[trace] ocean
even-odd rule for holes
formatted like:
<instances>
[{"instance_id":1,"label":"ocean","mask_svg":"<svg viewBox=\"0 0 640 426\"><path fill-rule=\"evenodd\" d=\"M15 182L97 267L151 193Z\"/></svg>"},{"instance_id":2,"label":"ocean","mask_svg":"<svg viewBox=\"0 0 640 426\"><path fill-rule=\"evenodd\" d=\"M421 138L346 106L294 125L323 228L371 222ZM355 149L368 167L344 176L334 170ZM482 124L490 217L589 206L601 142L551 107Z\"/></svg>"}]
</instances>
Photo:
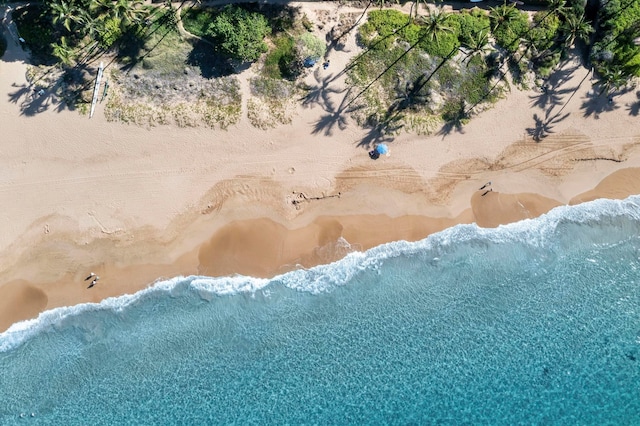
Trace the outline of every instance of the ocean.
<instances>
[{"instance_id":1,"label":"ocean","mask_svg":"<svg viewBox=\"0 0 640 426\"><path fill-rule=\"evenodd\" d=\"M542 217L492 229L460 224L416 243L396 242L350 254L339 262L284 274L269 280L238 276L225 278L181 277L161 282L136 294L45 312L37 319L19 323L0 335L0 424L104 425L199 424L477 424L640 425L640 196L620 201L599 200L577 206L556 208Z\"/></svg>"}]
</instances>

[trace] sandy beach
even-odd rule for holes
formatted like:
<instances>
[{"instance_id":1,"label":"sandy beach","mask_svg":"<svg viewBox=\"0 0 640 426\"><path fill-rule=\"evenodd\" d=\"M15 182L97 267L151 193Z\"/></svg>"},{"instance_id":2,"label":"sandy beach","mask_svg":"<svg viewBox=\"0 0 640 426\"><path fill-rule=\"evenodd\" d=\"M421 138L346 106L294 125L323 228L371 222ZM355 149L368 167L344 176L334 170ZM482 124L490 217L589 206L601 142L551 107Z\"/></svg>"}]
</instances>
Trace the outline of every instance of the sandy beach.
<instances>
[{"instance_id":1,"label":"sandy beach","mask_svg":"<svg viewBox=\"0 0 640 426\"><path fill-rule=\"evenodd\" d=\"M573 59L562 66L571 73L555 87L563 103L550 111L568 116L554 125L539 143L529 135L537 116L549 115L550 107L539 106L540 90L513 90L492 108L473 118L460 132L429 136L402 133L389 143L390 154L373 162L360 144L368 132L347 117L345 127L314 132L314 125L329 113L322 105L300 106L290 124L263 131L250 125L243 109L241 121L226 130L164 126L145 128L106 121L99 103L93 119L65 109L53 97L45 96L35 105L27 100L31 93L26 77L28 56L5 24L7 15L4 7L0 13L9 48L0 61L0 204L0 331L19 321L55 307L99 300L143 289L159 279L196 274L215 276L238 274L267 277L295 269L335 261L347 253L398 240L415 241L459 223L473 223L487 228L541 215L555 207L603 198L621 198L640 193L640 126L631 106L639 101L635 89L612 100L593 94L589 72ZM345 81L338 73L358 50L352 33L344 50L331 52L331 67L308 75L305 82L313 87L332 74L330 95L339 104ZM300 4L311 17L317 7L340 14L337 3ZM88 291L85 279L92 271L101 277L98 285ZM241 88L253 71L249 69L240 75Z\"/></svg>"}]
</instances>

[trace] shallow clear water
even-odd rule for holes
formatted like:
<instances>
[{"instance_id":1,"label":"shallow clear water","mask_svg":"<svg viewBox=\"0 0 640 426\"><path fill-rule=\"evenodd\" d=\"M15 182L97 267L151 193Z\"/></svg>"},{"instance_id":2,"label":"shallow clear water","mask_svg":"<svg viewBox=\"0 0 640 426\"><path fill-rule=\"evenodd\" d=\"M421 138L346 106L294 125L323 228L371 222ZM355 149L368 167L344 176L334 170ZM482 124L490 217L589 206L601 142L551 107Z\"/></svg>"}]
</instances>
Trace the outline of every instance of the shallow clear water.
<instances>
[{"instance_id":1,"label":"shallow clear water","mask_svg":"<svg viewBox=\"0 0 640 426\"><path fill-rule=\"evenodd\" d=\"M355 253L334 264L283 275L271 281L240 277L221 279L199 277L177 278L132 296L50 311L31 322L19 324L0 336L0 424L354 424L640 424L640 197L619 201L601 201L556 210L541 218L491 230L461 225L417 243L393 243L362 253Z\"/></svg>"}]
</instances>

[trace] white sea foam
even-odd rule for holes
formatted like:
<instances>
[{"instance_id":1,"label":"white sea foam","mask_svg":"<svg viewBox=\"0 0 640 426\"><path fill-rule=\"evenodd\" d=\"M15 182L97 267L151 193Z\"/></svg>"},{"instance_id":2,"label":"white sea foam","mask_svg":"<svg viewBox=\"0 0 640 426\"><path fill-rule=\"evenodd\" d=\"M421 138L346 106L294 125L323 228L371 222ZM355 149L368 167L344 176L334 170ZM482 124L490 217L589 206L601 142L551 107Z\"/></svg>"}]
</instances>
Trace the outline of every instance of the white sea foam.
<instances>
[{"instance_id":1,"label":"white sea foam","mask_svg":"<svg viewBox=\"0 0 640 426\"><path fill-rule=\"evenodd\" d=\"M433 251L434 259L439 259L441 250L450 250L471 243L494 244L525 243L533 247L549 246L558 226L569 223L586 224L593 222L608 222L620 217L628 218L631 223L640 222L640 196L633 196L624 200L598 200L576 206L564 206L556 208L538 218L525 220L491 229L480 228L475 225L458 225L414 243L400 241L381 245L364 252L351 252L342 259L333 263L294 271L275 277L271 280L240 276L216 278L198 276L178 277L156 283L152 286L139 292L106 299L98 303L89 303L57 308L42 313L35 319L16 323L0 335L0 353L12 350L37 334L64 324L67 320L96 311L106 311L119 312L147 298L165 295L178 296L186 291L196 291L199 296L207 300L218 296L257 292L272 284L282 284L292 289L317 294L330 291L336 287L345 285L364 270L376 270L385 259L422 253L428 250Z\"/></svg>"}]
</instances>

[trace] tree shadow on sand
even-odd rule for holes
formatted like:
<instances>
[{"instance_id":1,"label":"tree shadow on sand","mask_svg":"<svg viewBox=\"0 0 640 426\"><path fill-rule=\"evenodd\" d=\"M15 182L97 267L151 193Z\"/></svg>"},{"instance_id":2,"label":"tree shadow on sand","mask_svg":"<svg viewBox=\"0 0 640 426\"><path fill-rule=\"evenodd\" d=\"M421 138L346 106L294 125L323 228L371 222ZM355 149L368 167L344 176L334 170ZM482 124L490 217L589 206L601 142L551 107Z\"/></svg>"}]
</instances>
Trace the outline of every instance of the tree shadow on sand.
<instances>
[{"instance_id":1,"label":"tree shadow on sand","mask_svg":"<svg viewBox=\"0 0 640 426\"><path fill-rule=\"evenodd\" d=\"M443 117L445 122L441 129L435 134L440 135L444 138L454 132L464 134L464 126L470 118L469 111L464 100L458 100L457 102L450 104L453 106L448 110L443 112Z\"/></svg>"},{"instance_id":2,"label":"tree shadow on sand","mask_svg":"<svg viewBox=\"0 0 640 426\"><path fill-rule=\"evenodd\" d=\"M530 128L526 129L527 133L532 137L534 141L539 142L550 134L555 132L553 130L554 125L562 121L568 117L571 113L567 113L561 116L559 112L551 116L552 109L547 110L544 118L534 114L533 118L535 122L535 126Z\"/></svg>"},{"instance_id":3,"label":"tree shadow on sand","mask_svg":"<svg viewBox=\"0 0 640 426\"><path fill-rule=\"evenodd\" d=\"M619 105L615 102L613 94L607 96L603 93L599 93L594 90L590 90L587 95L581 106L584 111L583 116L588 117L592 116L596 119L600 119L600 114L613 111L619 109Z\"/></svg>"},{"instance_id":4,"label":"tree shadow on sand","mask_svg":"<svg viewBox=\"0 0 640 426\"><path fill-rule=\"evenodd\" d=\"M629 114L633 116L637 116L640 115L640 91L637 91L636 94L638 100L632 103L628 106Z\"/></svg>"},{"instance_id":5,"label":"tree shadow on sand","mask_svg":"<svg viewBox=\"0 0 640 426\"><path fill-rule=\"evenodd\" d=\"M560 69L552 73L541 88L541 92L539 95L529 96L532 101L532 106L544 109L548 107L552 108L561 103L565 94L573 92L578 88L569 88L559 89L563 84L570 80L575 72L580 67L577 65L564 69Z\"/></svg>"},{"instance_id":6,"label":"tree shadow on sand","mask_svg":"<svg viewBox=\"0 0 640 426\"><path fill-rule=\"evenodd\" d=\"M403 128L402 119L405 117L397 111L387 111L383 119L374 124L367 126L369 130L365 136L357 143L357 147L363 147L369 149L381 143L389 143L393 141L397 132Z\"/></svg>"},{"instance_id":7,"label":"tree shadow on sand","mask_svg":"<svg viewBox=\"0 0 640 426\"><path fill-rule=\"evenodd\" d=\"M332 102L322 107L328 114L323 115L313 126L312 134L324 133L325 136L329 136L333 135L333 132L336 127L341 131L346 129L348 124L347 119L347 115L362 108L362 106L355 106L347 107L350 91L348 89L338 108L335 109Z\"/></svg>"},{"instance_id":8,"label":"tree shadow on sand","mask_svg":"<svg viewBox=\"0 0 640 426\"><path fill-rule=\"evenodd\" d=\"M552 72L547 79L546 82L551 89L557 89L565 83L571 80L575 71L579 69L581 65L574 65L566 68L562 68L565 64L558 64L558 69Z\"/></svg>"},{"instance_id":9,"label":"tree shadow on sand","mask_svg":"<svg viewBox=\"0 0 640 426\"><path fill-rule=\"evenodd\" d=\"M564 89L559 90L555 88L546 85L541 88L541 94L532 96L528 97L533 100L531 106L545 109L548 107L553 107L562 103L564 96L562 96L575 90L574 88Z\"/></svg>"},{"instance_id":10,"label":"tree shadow on sand","mask_svg":"<svg viewBox=\"0 0 640 426\"><path fill-rule=\"evenodd\" d=\"M320 75L320 71L317 69L314 73L314 78L318 84L313 86L309 86L305 89L307 93L301 98L303 107L310 107L314 105L318 105L326 110L333 110L333 104L331 100L331 96L343 93L347 90L345 89L337 89L330 86L336 80L336 76L332 75L329 75L323 78Z\"/></svg>"}]
</instances>

